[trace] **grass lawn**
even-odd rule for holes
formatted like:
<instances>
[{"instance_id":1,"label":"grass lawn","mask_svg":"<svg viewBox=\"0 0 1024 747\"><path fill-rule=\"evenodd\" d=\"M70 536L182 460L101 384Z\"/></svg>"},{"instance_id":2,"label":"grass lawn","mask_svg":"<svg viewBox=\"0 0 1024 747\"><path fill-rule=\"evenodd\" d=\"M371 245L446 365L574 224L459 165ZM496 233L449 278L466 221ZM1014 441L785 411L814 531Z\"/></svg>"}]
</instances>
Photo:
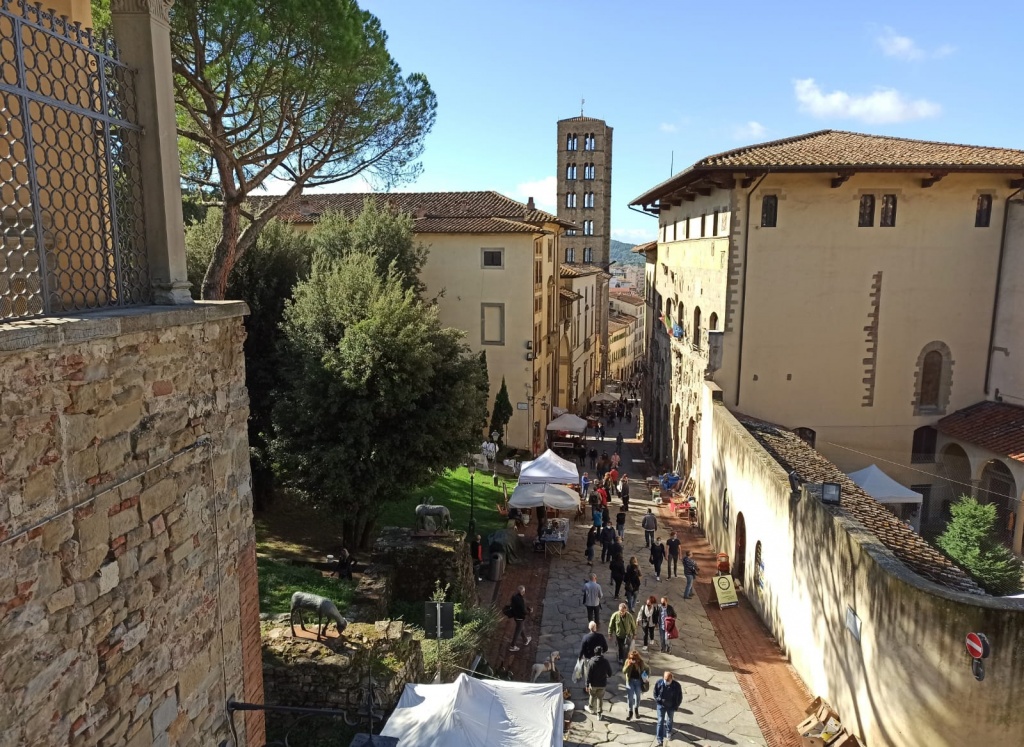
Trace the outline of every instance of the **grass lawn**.
<instances>
[{"instance_id":1,"label":"grass lawn","mask_svg":"<svg viewBox=\"0 0 1024 747\"><path fill-rule=\"evenodd\" d=\"M264 557L258 557L257 561L260 604L260 612L273 614L289 612L291 595L296 591L302 591L317 594L331 599L343 613L351 601L353 593L353 585L349 582L323 576L318 569L306 566L298 566Z\"/></svg>"},{"instance_id":2,"label":"grass lawn","mask_svg":"<svg viewBox=\"0 0 1024 747\"><path fill-rule=\"evenodd\" d=\"M470 517L471 491L469 475L466 467L460 467L445 474L431 485L414 491L401 500L387 503L377 521L377 526L415 526L415 507L429 497L435 505L445 505L451 513L453 528L466 531ZM499 476L499 485L494 487L491 473L478 471L475 476L473 488L477 532L483 536L504 527L505 521L497 512L496 505L504 502L500 483L506 478ZM507 478L510 494L514 484L513 478Z\"/></svg>"}]
</instances>

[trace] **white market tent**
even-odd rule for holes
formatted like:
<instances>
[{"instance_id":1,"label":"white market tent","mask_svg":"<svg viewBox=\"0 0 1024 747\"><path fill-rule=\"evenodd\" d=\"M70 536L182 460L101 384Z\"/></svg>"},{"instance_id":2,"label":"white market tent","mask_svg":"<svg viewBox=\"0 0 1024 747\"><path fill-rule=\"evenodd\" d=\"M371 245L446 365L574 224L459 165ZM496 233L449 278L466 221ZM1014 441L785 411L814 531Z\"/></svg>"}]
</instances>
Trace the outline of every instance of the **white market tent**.
<instances>
[{"instance_id":1,"label":"white market tent","mask_svg":"<svg viewBox=\"0 0 1024 747\"><path fill-rule=\"evenodd\" d=\"M905 487L890 477L874 464L868 467L848 474L851 480L877 501L886 504L899 504L912 503L921 504L923 500L922 495Z\"/></svg>"},{"instance_id":2,"label":"white market tent","mask_svg":"<svg viewBox=\"0 0 1024 747\"><path fill-rule=\"evenodd\" d=\"M596 395L590 399L590 402L606 403L615 402L619 401L618 398L610 394L602 392Z\"/></svg>"},{"instance_id":3,"label":"white market tent","mask_svg":"<svg viewBox=\"0 0 1024 747\"><path fill-rule=\"evenodd\" d=\"M546 430L551 431L565 431L579 434L584 432L587 427L587 421L577 416L570 413L565 413L552 420L547 426Z\"/></svg>"},{"instance_id":4,"label":"white market tent","mask_svg":"<svg viewBox=\"0 0 1024 747\"><path fill-rule=\"evenodd\" d=\"M550 509L572 511L578 510L580 503L579 495L573 490L562 485L538 483L528 484L519 483L515 488L509 500L509 505L521 509L534 508L542 505Z\"/></svg>"},{"instance_id":5,"label":"white market tent","mask_svg":"<svg viewBox=\"0 0 1024 747\"><path fill-rule=\"evenodd\" d=\"M579 484L579 474L576 464L560 457L553 450L549 449L536 459L522 464L519 474L519 484L543 483L562 484Z\"/></svg>"},{"instance_id":6,"label":"white market tent","mask_svg":"<svg viewBox=\"0 0 1024 747\"><path fill-rule=\"evenodd\" d=\"M473 679L461 673L454 683L446 684L407 684L395 710L381 732L381 736L398 738L398 747L543 747L563 747L563 698L560 684L539 684Z\"/></svg>"}]
</instances>

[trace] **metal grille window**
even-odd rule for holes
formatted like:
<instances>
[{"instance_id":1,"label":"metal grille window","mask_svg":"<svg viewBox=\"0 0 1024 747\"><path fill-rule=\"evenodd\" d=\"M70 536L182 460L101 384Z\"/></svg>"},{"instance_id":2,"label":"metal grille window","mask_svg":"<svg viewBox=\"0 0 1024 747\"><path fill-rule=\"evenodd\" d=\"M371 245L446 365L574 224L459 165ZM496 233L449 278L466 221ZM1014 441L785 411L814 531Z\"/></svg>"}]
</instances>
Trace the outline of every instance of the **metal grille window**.
<instances>
[{"instance_id":1,"label":"metal grille window","mask_svg":"<svg viewBox=\"0 0 1024 747\"><path fill-rule=\"evenodd\" d=\"M983 194L978 197L977 203L975 227L990 227L992 204L992 195L988 194Z\"/></svg>"},{"instance_id":2,"label":"metal grille window","mask_svg":"<svg viewBox=\"0 0 1024 747\"><path fill-rule=\"evenodd\" d=\"M762 199L762 206L761 227L777 227L778 202L778 195L765 195Z\"/></svg>"},{"instance_id":3,"label":"metal grille window","mask_svg":"<svg viewBox=\"0 0 1024 747\"><path fill-rule=\"evenodd\" d=\"M893 194L887 194L882 196L882 204L881 208L880 221L879 225L882 227L894 227L896 224L897 200L897 196Z\"/></svg>"},{"instance_id":4,"label":"metal grille window","mask_svg":"<svg viewBox=\"0 0 1024 747\"><path fill-rule=\"evenodd\" d=\"M867 194L860 197L858 227L873 227L874 223L875 203L874 195Z\"/></svg>"},{"instance_id":5,"label":"metal grille window","mask_svg":"<svg viewBox=\"0 0 1024 747\"><path fill-rule=\"evenodd\" d=\"M0 321L149 302L150 292L144 230L139 149L141 129L136 123L134 72L119 62L113 42L93 38L90 32L20 0L0 2L0 159L0 218L3 246L0 256Z\"/></svg>"}]
</instances>

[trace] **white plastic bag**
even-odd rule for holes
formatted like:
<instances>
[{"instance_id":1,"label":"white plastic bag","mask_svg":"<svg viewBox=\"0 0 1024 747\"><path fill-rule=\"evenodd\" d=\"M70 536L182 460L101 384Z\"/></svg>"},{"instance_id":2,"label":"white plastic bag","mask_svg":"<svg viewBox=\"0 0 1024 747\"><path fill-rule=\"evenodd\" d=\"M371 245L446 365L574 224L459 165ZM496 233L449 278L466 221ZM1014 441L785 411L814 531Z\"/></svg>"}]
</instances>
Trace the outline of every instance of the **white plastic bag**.
<instances>
[{"instance_id":1,"label":"white plastic bag","mask_svg":"<svg viewBox=\"0 0 1024 747\"><path fill-rule=\"evenodd\" d=\"M577 661L573 671L572 678L572 683L577 683L583 678L584 659L580 658Z\"/></svg>"}]
</instances>

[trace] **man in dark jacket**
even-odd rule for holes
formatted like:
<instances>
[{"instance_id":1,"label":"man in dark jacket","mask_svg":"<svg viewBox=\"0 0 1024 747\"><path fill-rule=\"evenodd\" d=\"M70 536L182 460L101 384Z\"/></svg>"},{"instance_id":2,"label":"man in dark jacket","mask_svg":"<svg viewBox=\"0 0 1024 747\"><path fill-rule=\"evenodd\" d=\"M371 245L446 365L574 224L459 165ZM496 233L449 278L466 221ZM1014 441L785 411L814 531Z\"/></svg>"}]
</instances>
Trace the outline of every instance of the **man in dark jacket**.
<instances>
[{"instance_id":1,"label":"man in dark jacket","mask_svg":"<svg viewBox=\"0 0 1024 747\"><path fill-rule=\"evenodd\" d=\"M511 597L509 606L511 614L510 615L515 622L515 628L511 644L509 650L513 652L517 652L521 649L516 645L518 640L521 635L525 635L524 628L525 619L527 615L531 610L527 607L525 600L525 586L520 585L515 594ZM524 645L528 646L532 640L532 636L525 636L525 641Z\"/></svg>"},{"instance_id":2,"label":"man in dark jacket","mask_svg":"<svg viewBox=\"0 0 1024 747\"><path fill-rule=\"evenodd\" d=\"M691 551L686 551L683 561L684 575L686 580L686 584L684 594L684 599L690 599L693 595L693 584L695 579L698 574L698 567L695 560L691 557Z\"/></svg>"},{"instance_id":3,"label":"man in dark jacket","mask_svg":"<svg viewBox=\"0 0 1024 747\"><path fill-rule=\"evenodd\" d=\"M666 671L663 677L654 686L653 695L657 708L657 726L656 733L657 745L661 747L670 736L673 728L673 719L676 711L681 705L683 698L683 693L680 684L675 681L671 672Z\"/></svg>"},{"instance_id":4,"label":"man in dark jacket","mask_svg":"<svg viewBox=\"0 0 1024 747\"><path fill-rule=\"evenodd\" d=\"M589 695L589 701L585 708L588 713L596 714L601 721L603 713L603 695L609 679L614 674L610 664L603 656L604 649L598 646L595 650L595 656L590 660L586 682Z\"/></svg>"},{"instance_id":5,"label":"man in dark jacket","mask_svg":"<svg viewBox=\"0 0 1024 747\"><path fill-rule=\"evenodd\" d=\"M588 625L588 634L584 636L581 647L579 657L588 661L594 657L598 648L602 651L607 650L607 641L604 635L598 632L598 624L592 620Z\"/></svg>"},{"instance_id":6,"label":"man in dark jacket","mask_svg":"<svg viewBox=\"0 0 1024 747\"><path fill-rule=\"evenodd\" d=\"M601 563L609 562L611 556L611 549L617 536L615 530L610 524L606 523L602 529L600 537L602 545Z\"/></svg>"},{"instance_id":7,"label":"man in dark jacket","mask_svg":"<svg viewBox=\"0 0 1024 747\"><path fill-rule=\"evenodd\" d=\"M655 539L650 551L650 561L654 567L656 581L660 581L661 568L666 556L666 549L660 538Z\"/></svg>"},{"instance_id":8,"label":"man in dark jacket","mask_svg":"<svg viewBox=\"0 0 1024 747\"><path fill-rule=\"evenodd\" d=\"M675 574L678 579L678 564L681 542L677 536L677 532L673 530L667 543L668 562L667 565L667 577L670 578Z\"/></svg>"}]
</instances>

